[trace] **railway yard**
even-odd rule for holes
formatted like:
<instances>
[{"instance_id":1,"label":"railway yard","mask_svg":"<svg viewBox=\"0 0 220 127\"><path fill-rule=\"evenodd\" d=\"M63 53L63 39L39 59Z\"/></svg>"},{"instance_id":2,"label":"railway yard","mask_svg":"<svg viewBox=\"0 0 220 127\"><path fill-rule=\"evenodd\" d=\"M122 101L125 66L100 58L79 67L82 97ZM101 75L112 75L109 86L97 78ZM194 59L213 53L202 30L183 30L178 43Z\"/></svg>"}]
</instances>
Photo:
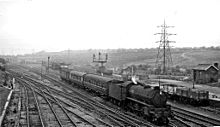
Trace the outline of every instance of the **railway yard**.
<instances>
[{"instance_id":1,"label":"railway yard","mask_svg":"<svg viewBox=\"0 0 220 127\"><path fill-rule=\"evenodd\" d=\"M66 1L54 0L50 1L22 0L0 0L0 39L1 43L0 52L0 127L220 127L220 40L219 36L220 28L218 15L220 2L216 0L211 1L161 1L129 1L125 0L115 1Z\"/></svg>"},{"instance_id":2,"label":"railway yard","mask_svg":"<svg viewBox=\"0 0 220 127\"><path fill-rule=\"evenodd\" d=\"M204 107L196 107L188 105L179 104L174 101L170 101L166 102L171 106L172 115L167 125L157 125L154 123L150 122L139 114L134 111L122 109L120 106L114 104L108 100L99 96L93 92L84 90L72 83L62 81L58 71L50 70L50 73L41 73L41 69L40 66L31 66L11 65L7 72L9 76L15 78L14 86L7 108L1 108L3 113L2 114L1 127L8 127L13 126L17 127L21 126L28 127L32 126L43 127L87 127L94 126L92 127L119 126L135 126L154 127L158 126L179 127L207 127L220 125L220 113L219 108L213 108L208 106ZM5 94L1 99L5 97Z\"/></svg>"}]
</instances>

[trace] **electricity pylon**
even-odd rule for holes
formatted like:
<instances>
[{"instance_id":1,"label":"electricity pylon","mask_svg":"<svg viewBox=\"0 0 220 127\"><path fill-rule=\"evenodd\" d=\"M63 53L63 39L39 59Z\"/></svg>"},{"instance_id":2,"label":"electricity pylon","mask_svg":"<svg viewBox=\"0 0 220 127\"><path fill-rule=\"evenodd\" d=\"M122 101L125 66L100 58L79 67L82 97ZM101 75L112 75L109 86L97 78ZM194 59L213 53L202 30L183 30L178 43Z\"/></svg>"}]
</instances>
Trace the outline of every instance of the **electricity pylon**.
<instances>
[{"instance_id":1,"label":"electricity pylon","mask_svg":"<svg viewBox=\"0 0 220 127\"><path fill-rule=\"evenodd\" d=\"M174 41L170 41L168 40L168 36L173 35L177 35L175 34L167 33L167 28L172 28L175 26L167 26L165 22L165 21L164 19L164 24L163 24L160 26L157 27L161 27L161 33L157 33L154 35L161 35L160 41L155 42L158 43L159 43L158 52L157 54L156 65L157 68L161 68L159 69L162 70L161 74L167 74L168 67L169 68L172 64L172 58L170 49L170 45L168 44L176 42ZM161 67L162 65L162 69Z\"/></svg>"}]
</instances>

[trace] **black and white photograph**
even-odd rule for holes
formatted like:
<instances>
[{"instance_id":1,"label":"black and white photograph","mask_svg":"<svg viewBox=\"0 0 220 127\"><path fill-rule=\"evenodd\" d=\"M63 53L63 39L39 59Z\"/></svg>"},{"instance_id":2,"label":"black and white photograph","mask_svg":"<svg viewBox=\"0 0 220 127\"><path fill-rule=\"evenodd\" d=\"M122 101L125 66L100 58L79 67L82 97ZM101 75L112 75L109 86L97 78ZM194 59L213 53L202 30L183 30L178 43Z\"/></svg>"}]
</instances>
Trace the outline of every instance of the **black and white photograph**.
<instances>
[{"instance_id":1,"label":"black and white photograph","mask_svg":"<svg viewBox=\"0 0 220 127\"><path fill-rule=\"evenodd\" d=\"M216 127L220 126L220 5L220 0L0 0L0 127Z\"/></svg>"}]
</instances>

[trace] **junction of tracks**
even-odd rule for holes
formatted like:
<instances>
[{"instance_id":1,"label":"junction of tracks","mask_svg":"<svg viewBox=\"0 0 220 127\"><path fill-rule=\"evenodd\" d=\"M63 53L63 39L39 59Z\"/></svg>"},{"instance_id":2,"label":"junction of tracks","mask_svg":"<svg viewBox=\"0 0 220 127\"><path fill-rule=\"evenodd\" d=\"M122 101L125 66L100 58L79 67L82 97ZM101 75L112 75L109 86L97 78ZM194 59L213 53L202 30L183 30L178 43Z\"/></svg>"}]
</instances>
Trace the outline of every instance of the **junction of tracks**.
<instances>
[{"instance_id":1,"label":"junction of tracks","mask_svg":"<svg viewBox=\"0 0 220 127\"><path fill-rule=\"evenodd\" d=\"M129 111L125 111L119 107L93 94L67 83L60 80L58 72L52 71L48 74L41 74L40 67L13 65L7 71L11 77L15 78L14 88L11 90L7 88L2 87L3 91L7 92L1 92L1 105L5 105L1 109L1 127L15 126L17 127L21 126L28 127L32 126L43 127L87 127L114 126L140 126L153 127L158 126L149 122L145 119L141 117L136 114ZM173 103L172 106L172 110L174 117L170 121L168 126L176 127L209 126L215 126L220 125L220 114L213 113L213 115L204 115L194 110L188 110L183 106Z\"/></svg>"}]
</instances>

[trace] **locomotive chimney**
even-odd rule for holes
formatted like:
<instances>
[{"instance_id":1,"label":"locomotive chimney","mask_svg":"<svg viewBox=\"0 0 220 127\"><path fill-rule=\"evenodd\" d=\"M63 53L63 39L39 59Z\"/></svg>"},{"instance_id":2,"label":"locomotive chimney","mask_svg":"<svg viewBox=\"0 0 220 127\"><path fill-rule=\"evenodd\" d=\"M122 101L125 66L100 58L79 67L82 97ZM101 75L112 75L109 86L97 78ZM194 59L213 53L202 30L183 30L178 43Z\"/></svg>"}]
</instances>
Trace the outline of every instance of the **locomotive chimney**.
<instances>
[{"instance_id":1,"label":"locomotive chimney","mask_svg":"<svg viewBox=\"0 0 220 127\"><path fill-rule=\"evenodd\" d=\"M218 63L216 63L218 62L214 63L214 65L217 69L218 67Z\"/></svg>"}]
</instances>

